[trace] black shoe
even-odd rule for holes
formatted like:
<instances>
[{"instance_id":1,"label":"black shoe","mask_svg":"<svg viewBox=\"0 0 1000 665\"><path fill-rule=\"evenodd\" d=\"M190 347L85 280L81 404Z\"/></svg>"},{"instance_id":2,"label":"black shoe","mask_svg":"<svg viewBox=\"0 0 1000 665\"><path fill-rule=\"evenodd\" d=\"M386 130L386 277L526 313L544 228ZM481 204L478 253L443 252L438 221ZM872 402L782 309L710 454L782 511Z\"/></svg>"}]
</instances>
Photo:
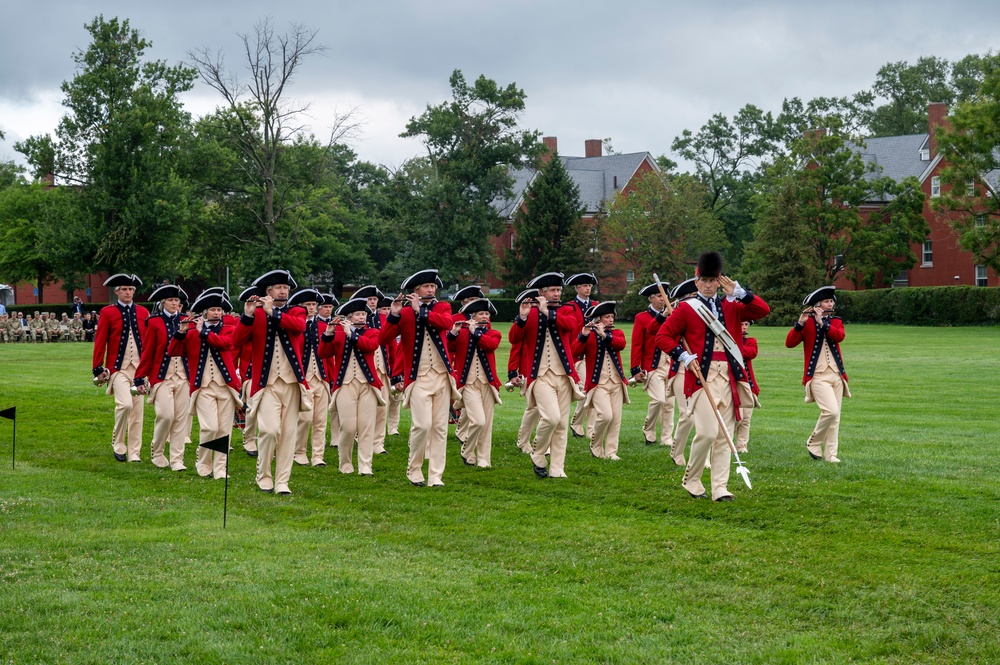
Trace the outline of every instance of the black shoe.
<instances>
[{"instance_id":1,"label":"black shoe","mask_svg":"<svg viewBox=\"0 0 1000 665\"><path fill-rule=\"evenodd\" d=\"M586 436L583 434L579 433L574 429L571 426L570 430L574 438L583 438Z\"/></svg>"},{"instance_id":2,"label":"black shoe","mask_svg":"<svg viewBox=\"0 0 1000 665\"><path fill-rule=\"evenodd\" d=\"M722 496L716 499L713 500L716 502L733 502L735 498L731 495L725 495L727 496Z\"/></svg>"},{"instance_id":3,"label":"black shoe","mask_svg":"<svg viewBox=\"0 0 1000 665\"><path fill-rule=\"evenodd\" d=\"M807 450L808 453L813 460L821 460L823 456L813 454L812 452Z\"/></svg>"},{"instance_id":4,"label":"black shoe","mask_svg":"<svg viewBox=\"0 0 1000 665\"><path fill-rule=\"evenodd\" d=\"M463 456L462 457L463 461L466 466L475 466L475 462L470 462L468 459Z\"/></svg>"},{"instance_id":5,"label":"black shoe","mask_svg":"<svg viewBox=\"0 0 1000 665\"><path fill-rule=\"evenodd\" d=\"M267 489L261 488L258 486L259 491L263 492L264 493L273 493L273 488L271 489Z\"/></svg>"},{"instance_id":6,"label":"black shoe","mask_svg":"<svg viewBox=\"0 0 1000 665\"><path fill-rule=\"evenodd\" d=\"M254 450L255 451L247 450L245 451L248 456L252 458L257 458L258 456L258 451Z\"/></svg>"},{"instance_id":7,"label":"black shoe","mask_svg":"<svg viewBox=\"0 0 1000 665\"><path fill-rule=\"evenodd\" d=\"M114 457L116 461L124 463L125 462L127 462L127 456L126 454L122 454L114 453Z\"/></svg>"},{"instance_id":8,"label":"black shoe","mask_svg":"<svg viewBox=\"0 0 1000 665\"><path fill-rule=\"evenodd\" d=\"M383 450L375 454L379 455L386 455L388 454L387 450Z\"/></svg>"},{"instance_id":9,"label":"black shoe","mask_svg":"<svg viewBox=\"0 0 1000 665\"><path fill-rule=\"evenodd\" d=\"M645 440L645 445L650 446L655 445L656 443L655 441L647 440Z\"/></svg>"},{"instance_id":10,"label":"black shoe","mask_svg":"<svg viewBox=\"0 0 1000 665\"><path fill-rule=\"evenodd\" d=\"M543 479L548 477L548 473L546 467L541 467L533 465L534 472L539 478Z\"/></svg>"},{"instance_id":11,"label":"black shoe","mask_svg":"<svg viewBox=\"0 0 1000 665\"><path fill-rule=\"evenodd\" d=\"M426 483L423 481L411 481L412 485L416 487L425 487Z\"/></svg>"},{"instance_id":12,"label":"black shoe","mask_svg":"<svg viewBox=\"0 0 1000 665\"><path fill-rule=\"evenodd\" d=\"M704 493L697 495L693 493L689 492L688 492L691 497L695 499L708 499L708 497L706 493Z\"/></svg>"}]
</instances>

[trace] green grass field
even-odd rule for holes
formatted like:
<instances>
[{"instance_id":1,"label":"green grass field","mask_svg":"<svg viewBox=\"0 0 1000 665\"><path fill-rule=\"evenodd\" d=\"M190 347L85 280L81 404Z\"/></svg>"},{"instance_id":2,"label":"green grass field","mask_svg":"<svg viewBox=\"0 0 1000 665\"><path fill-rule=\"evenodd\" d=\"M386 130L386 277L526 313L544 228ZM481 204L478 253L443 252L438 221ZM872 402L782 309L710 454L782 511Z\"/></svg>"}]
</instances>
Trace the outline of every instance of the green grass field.
<instances>
[{"instance_id":1,"label":"green grass field","mask_svg":"<svg viewBox=\"0 0 1000 665\"><path fill-rule=\"evenodd\" d=\"M734 504L690 500L665 448L644 446L640 428L647 400L638 389L625 413L619 462L592 459L583 440L570 440L566 479L537 480L526 457L513 446L524 400L506 391L496 419L492 470L464 467L451 434L444 488L415 488L405 479L407 412L399 436L388 440L389 455L375 458L375 477L341 476L334 467L293 469L291 498L259 493L253 485L253 461L238 450L231 458L228 529L222 530L222 481L201 480L193 471L194 446L188 446L186 474L157 469L148 462L153 410L148 406L142 464L116 464L110 447L113 401L90 384L90 344L0 345L0 409L17 405L17 468L10 470L11 422L0 420L0 663L384 663L492 662L503 663L1000 663L1000 538L999 329L850 326L844 348L854 399L845 401L839 466L812 461L803 447L818 411L802 402L802 351L783 348L784 330L755 327L762 353L754 365L763 390L746 459L755 488L750 492L733 473Z\"/></svg>"}]
</instances>

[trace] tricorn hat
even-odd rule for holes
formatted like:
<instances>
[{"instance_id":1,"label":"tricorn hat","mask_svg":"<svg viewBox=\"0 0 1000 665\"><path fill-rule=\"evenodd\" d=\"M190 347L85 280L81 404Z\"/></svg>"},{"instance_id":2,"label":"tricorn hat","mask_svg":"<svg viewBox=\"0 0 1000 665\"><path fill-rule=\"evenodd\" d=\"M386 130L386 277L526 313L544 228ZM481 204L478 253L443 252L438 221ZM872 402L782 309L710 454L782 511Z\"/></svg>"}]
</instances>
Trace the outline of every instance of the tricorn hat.
<instances>
[{"instance_id":1,"label":"tricorn hat","mask_svg":"<svg viewBox=\"0 0 1000 665\"><path fill-rule=\"evenodd\" d=\"M200 294L191 305L192 310L198 312L203 312L212 307L221 307L225 311L232 311L232 306L225 293L221 292L216 289L209 289Z\"/></svg>"},{"instance_id":2,"label":"tricorn hat","mask_svg":"<svg viewBox=\"0 0 1000 665\"><path fill-rule=\"evenodd\" d=\"M515 299L515 303L519 305L524 300L530 298L536 299L540 296L537 288L533 288L531 289L527 289L518 294Z\"/></svg>"},{"instance_id":3,"label":"tricorn hat","mask_svg":"<svg viewBox=\"0 0 1000 665\"><path fill-rule=\"evenodd\" d=\"M305 288L296 292L288 298L287 305L292 306L298 305L301 306L309 302L320 303L322 300L322 294L317 290L313 288Z\"/></svg>"},{"instance_id":4,"label":"tricorn hat","mask_svg":"<svg viewBox=\"0 0 1000 665\"><path fill-rule=\"evenodd\" d=\"M670 293L670 298L674 300L679 299L694 293L697 291L696 278L692 278L682 282L676 286L674 288Z\"/></svg>"},{"instance_id":5,"label":"tricorn hat","mask_svg":"<svg viewBox=\"0 0 1000 665\"><path fill-rule=\"evenodd\" d=\"M616 301L604 301L596 305L591 306L585 313L585 318L592 319L608 314L616 314Z\"/></svg>"},{"instance_id":6,"label":"tricorn hat","mask_svg":"<svg viewBox=\"0 0 1000 665\"><path fill-rule=\"evenodd\" d=\"M264 295L263 291L256 286L250 286L242 291L238 297L239 301L247 302L252 296L261 297Z\"/></svg>"},{"instance_id":7,"label":"tricorn hat","mask_svg":"<svg viewBox=\"0 0 1000 665\"><path fill-rule=\"evenodd\" d=\"M471 285L458 290L452 297L452 300L458 302L470 298L485 298L485 296L480 285Z\"/></svg>"},{"instance_id":8,"label":"tricorn hat","mask_svg":"<svg viewBox=\"0 0 1000 665\"><path fill-rule=\"evenodd\" d=\"M184 301L188 300L188 296L182 288L176 285L169 284L159 286L147 299L151 302L155 302L170 298L178 298Z\"/></svg>"},{"instance_id":9,"label":"tricorn hat","mask_svg":"<svg viewBox=\"0 0 1000 665\"><path fill-rule=\"evenodd\" d=\"M393 299L384 295L380 299L378 304L378 308L391 307Z\"/></svg>"},{"instance_id":10,"label":"tricorn hat","mask_svg":"<svg viewBox=\"0 0 1000 665\"><path fill-rule=\"evenodd\" d=\"M293 289L298 286L288 270L276 269L263 274L251 284L263 290L271 286L283 284L288 286Z\"/></svg>"},{"instance_id":11,"label":"tricorn hat","mask_svg":"<svg viewBox=\"0 0 1000 665\"><path fill-rule=\"evenodd\" d=\"M669 293L670 283L665 281L662 281L658 283L655 282L644 287L637 294L644 297L650 297L660 292L659 286L662 286L664 293Z\"/></svg>"},{"instance_id":12,"label":"tricorn hat","mask_svg":"<svg viewBox=\"0 0 1000 665\"><path fill-rule=\"evenodd\" d=\"M335 307L339 306L340 304L339 300L331 293L321 293L322 301L318 304L323 305L331 305Z\"/></svg>"},{"instance_id":13,"label":"tricorn hat","mask_svg":"<svg viewBox=\"0 0 1000 665\"><path fill-rule=\"evenodd\" d=\"M836 286L824 286L809 294L803 301L803 305L809 306L814 305L823 300L830 299L836 299L835 294Z\"/></svg>"},{"instance_id":14,"label":"tricorn hat","mask_svg":"<svg viewBox=\"0 0 1000 665\"><path fill-rule=\"evenodd\" d=\"M443 283L438 274L438 270L434 269L428 269L417 272L405 279L400 286L401 290L411 290L423 284L434 283L439 288L443 288Z\"/></svg>"},{"instance_id":15,"label":"tricorn hat","mask_svg":"<svg viewBox=\"0 0 1000 665\"><path fill-rule=\"evenodd\" d=\"M708 251L700 254L697 260L696 273L696 277L709 278L717 278L721 276L723 267L723 257L718 251Z\"/></svg>"},{"instance_id":16,"label":"tricorn hat","mask_svg":"<svg viewBox=\"0 0 1000 665\"><path fill-rule=\"evenodd\" d=\"M591 273L578 273L571 276L565 280L565 285L568 286L584 285L588 284L597 286L598 281L595 275Z\"/></svg>"},{"instance_id":17,"label":"tricorn hat","mask_svg":"<svg viewBox=\"0 0 1000 665\"><path fill-rule=\"evenodd\" d=\"M349 300L360 298L379 297L380 299L384 295L376 285L366 285L358 289L350 296Z\"/></svg>"},{"instance_id":18,"label":"tricorn hat","mask_svg":"<svg viewBox=\"0 0 1000 665\"><path fill-rule=\"evenodd\" d=\"M104 282L104 286L109 286L114 288L122 286L131 286L137 288L142 286L142 281L136 274L118 273L111 276Z\"/></svg>"},{"instance_id":19,"label":"tricorn hat","mask_svg":"<svg viewBox=\"0 0 1000 665\"><path fill-rule=\"evenodd\" d=\"M458 313L469 315L481 311L489 311L492 315L496 315L497 311L494 305L486 298L478 298L462 306Z\"/></svg>"},{"instance_id":20,"label":"tricorn hat","mask_svg":"<svg viewBox=\"0 0 1000 665\"><path fill-rule=\"evenodd\" d=\"M336 316L345 316L358 311L363 311L367 314L373 314L372 310L368 307L366 298L352 298L339 307L336 311Z\"/></svg>"},{"instance_id":21,"label":"tricorn hat","mask_svg":"<svg viewBox=\"0 0 1000 665\"><path fill-rule=\"evenodd\" d=\"M528 289L539 289L558 286L563 286L563 273L557 272L548 272L535 277L526 285Z\"/></svg>"}]
</instances>

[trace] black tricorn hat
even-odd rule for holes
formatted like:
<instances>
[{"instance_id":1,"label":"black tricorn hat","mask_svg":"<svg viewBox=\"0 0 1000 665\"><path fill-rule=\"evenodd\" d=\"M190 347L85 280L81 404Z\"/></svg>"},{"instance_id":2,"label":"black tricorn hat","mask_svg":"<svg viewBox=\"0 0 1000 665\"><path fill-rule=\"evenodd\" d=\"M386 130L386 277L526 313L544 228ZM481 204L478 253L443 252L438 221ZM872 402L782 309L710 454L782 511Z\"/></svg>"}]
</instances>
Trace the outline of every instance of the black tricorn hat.
<instances>
[{"instance_id":1,"label":"black tricorn hat","mask_svg":"<svg viewBox=\"0 0 1000 665\"><path fill-rule=\"evenodd\" d=\"M242 291L237 298L241 301L246 302L253 296L262 297L264 294L261 289L255 286L250 286Z\"/></svg>"},{"instance_id":2,"label":"black tricorn hat","mask_svg":"<svg viewBox=\"0 0 1000 665\"><path fill-rule=\"evenodd\" d=\"M585 313L585 318L592 319L608 314L616 314L616 301L604 301L596 305L591 306Z\"/></svg>"},{"instance_id":3,"label":"black tricorn hat","mask_svg":"<svg viewBox=\"0 0 1000 665\"><path fill-rule=\"evenodd\" d=\"M470 298L485 298L485 295L480 285L471 285L458 290L452 297L452 300L458 302Z\"/></svg>"},{"instance_id":4,"label":"black tricorn hat","mask_svg":"<svg viewBox=\"0 0 1000 665\"><path fill-rule=\"evenodd\" d=\"M548 272L535 277L526 285L528 289L539 289L558 286L563 286L563 273L557 272Z\"/></svg>"},{"instance_id":5,"label":"black tricorn hat","mask_svg":"<svg viewBox=\"0 0 1000 665\"><path fill-rule=\"evenodd\" d=\"M531 298L537 299L539 295L538 289L534 288L523 290L515 299L515 303L519 305L522 301L526 299Z\"/></svg>"},{"instance_id":6,"label":"black tricorn hat","mask_svg":"<svg viewBox=\"0 0 1000 665\"><path fill-rule=\"evenodd\" d=\"M294 290L298 286L288 270L276 269L263 274L255 280L252 284L262 290L268 287L281 284L287 285Z\"/></svg>"},{"instance_id":7,"label":"black tricorn hat","mask_svg":"<svg viewBox=\"0 0 1000 665\"><path fill-rule=\"evenodd\" d=\"M378 304L378 308L391 307L393 299L383 295L380 299Z\"/></svg>"},{"instance_id":8,"label":"black tricorn hat","mask_svg":"<svg viewBox=\"0 0 1000 665\"><path fill-rule=\"evenodd\" d=\"M298 291L288 298L287 305L292 306L298 305L301 306L309 302L319 303L322 302L322 294L317 290L313 288L305 288Z\"/></svg>"},{"instance_id":9,"label":"black tricorn hat","mask_svg":"<svg viewBox=\"0 0 1000 665\"><path fill-rule=\"evenodd\" d=\"M836 286L824 286L809 294L803 301L803 305L809 306L814 305L823 300L830 299L836 300L835 294Z\"/></svg>"},{"instance_id":10,"label":"black tricorn hat","mask_svg":"<svg viewBox=\"0 0 1000 665\"><path fill-rule=\"evenodd\" d=\"M438 270L434 269L428 269L417 272L405 279L400 286L401 290L411 290L423 284L434 283L439 288L443 288L443 283L438 274Z\"/></svg>"},{"instance_id":11,"label":"black tricorn hat","mask_svg":"<svg viewBox=\"0 0 1000 665\"><path fill-rule=\"evenodd\" d=\"M322 301L318 304L323 305L331 305L336 307L340 305L339 300L331 293L321 293Z\"/></svg>"},{"instance_id":12,"label":"black tricorn hat","mask_svg":"<svg viewBox=\"0 0 1000 665\"><path fill-rule=\"evenodd\" d=\"M696 276L706 278L717 278L721 276L723 267L723 257L718 251L708 251L700 254L697 261Z\"/></svg>"},{"instance_id":13,"label":"black tricorn hat","mask_svg":"<svg viewBox=\"0 0 1000 665\"><path fill-rule=\"evenodd\" d=\"M598 281L595 275L591 273L578 273L571 276L565 280L565 286L569 286L584 285L588 284L597 286Z\"/></svg>"},{"instance_id":14,"label":"black tricorn hat","mask_svg":"<svg viewBox=\"0 0 1000 665\"><path fill-rule=\"evenodd\" d=\"M367 285L361 287L352 294L349 299L376 297L380 298L384 296L384 295L376 285Z\"/></svg>"},{"instance_id":15,"label":"black tricorn hat","mask_svg":"<svg viewBox=\"0 0 1000 665\"><path fill-rule=\"evenodd\" d=\"M473 314L480 311L489 311L492 315L496 315L497 311L494 305L486 298L478 298L460 308L459 313L469 315Z\"/></svg>"},{"instance_id":16,"label":"black tricorn hat","mask_svg":"<svg viewBox=\"0 0 1000 665\"><path fill-rule=\"evenodd\" d=\"M345 316L358 311L363 311L367 314L373 314L372 310L368 307L366 298L352 298L339 307L335 312L337 316Z\"/></svg>"},{"instance_id":17,"label":"black tricorn hat","mask_svg":"<svg viewBox=\"0 0 1000 665\"><path fill-rule=\"evenodd\" d=\"M182 288L176 285L169 284L159 286L148 298L149 302L155 302L170 298L178 298L184 301L188 301L188 296Z\"/></svg>"},{"instance_id":18,"label":"black tricorn hat","mask_svg":"<svg viewBox=\"0 0 1000 665\"><path fill-rule=\"evenodd\" d=\"M692 278L682 282L676 286L674 288L670 293L670 298L675 300L687 296L696 292L697 291L696 278Z\"/></svg>"},{"instance_id":19,"label":"black tricorn hat","mask_svg":"<svg viewBox=\"0 0 1000 665\"><path fill-rule=\"evenodd\" d=\"M658 283L655 282L642 288L637 294L644 297L649 297L659 293L659 286L662 286L665 293L669 294L670 284L669 282L662 281Z\"/></svg>"},{"instance_id":20,"label":"black tricorn hat","mask_svg":"<svg viewBox=\"0 0 1000 665\"><path fill-rule=\"evenodd\" d=\"M205 291L199 295L191 305L192 310L198 312L203 312L212 307L220 307L227 312L232 310L232 306L225 293L221 292L216 289L211 289Z\"/></svg>"},{"instance_id":21,"label":"black tricorn hat","mask_svg":"<svg viewBox=\"0 0 1000 665\"><path fill-rule=\"evenodd\" d=\"M142 281L136 274L118 273L111 276L104 282L104 286L109 286L114 288L122 286L131 286L137 288L142 286Z\"/></svg>"}]
</instances>

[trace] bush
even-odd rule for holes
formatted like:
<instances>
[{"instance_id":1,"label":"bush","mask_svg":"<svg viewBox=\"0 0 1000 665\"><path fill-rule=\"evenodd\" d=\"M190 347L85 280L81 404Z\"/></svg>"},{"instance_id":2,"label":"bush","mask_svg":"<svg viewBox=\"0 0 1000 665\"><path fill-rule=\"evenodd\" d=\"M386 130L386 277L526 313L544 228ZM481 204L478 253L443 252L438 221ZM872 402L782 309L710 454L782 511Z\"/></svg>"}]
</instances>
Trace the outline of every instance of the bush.
<instances>
[{"instance_id":1,"label":"bush","mask_svg":"<svg viewBox=\"0 0 1000 665\"><path fill-rule=\"evenodd\" d=\"M948 286L942 287L901 288L858 291L837 291L837 313L850 323L884 323L915 326L1000 325L1000 288L992 288L968 286Z\"/></svg>"}]
</instances>

